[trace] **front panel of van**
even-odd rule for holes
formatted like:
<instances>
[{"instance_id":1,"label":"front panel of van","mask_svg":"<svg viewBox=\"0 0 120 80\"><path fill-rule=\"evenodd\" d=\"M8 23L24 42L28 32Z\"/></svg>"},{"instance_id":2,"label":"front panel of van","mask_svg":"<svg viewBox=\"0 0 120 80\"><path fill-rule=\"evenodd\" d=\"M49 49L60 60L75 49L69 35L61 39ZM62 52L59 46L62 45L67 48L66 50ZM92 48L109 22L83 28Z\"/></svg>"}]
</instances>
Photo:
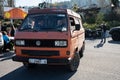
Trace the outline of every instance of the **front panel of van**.
<instances>
[{"instance_id":1,"label":"front panel of van","mask_svg":"<svg viewBox=\"0 0 120 80\"><path fill-rule=\"evenodd\" d=\"M66 32L36 32L38 33L34 32L18 32L15 39L15 47L17 55L21 56L25 56L40 57L47 57L51 58L49 57L64 58L68 56L66 54L69 49L68 44L69 43L68 40L68 33ZM21 36L22 35L24 36Z\"/></svg>"}]
</instances>

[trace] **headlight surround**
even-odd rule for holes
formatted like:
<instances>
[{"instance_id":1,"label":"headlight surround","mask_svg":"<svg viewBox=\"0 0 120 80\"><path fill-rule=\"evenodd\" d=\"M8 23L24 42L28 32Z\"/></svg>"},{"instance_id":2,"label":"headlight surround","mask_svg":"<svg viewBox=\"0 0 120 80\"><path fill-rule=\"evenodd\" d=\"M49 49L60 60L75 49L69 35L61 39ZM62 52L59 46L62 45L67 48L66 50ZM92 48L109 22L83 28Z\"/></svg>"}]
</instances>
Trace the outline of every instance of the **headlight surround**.
<instances>
[{"instance_id":1,"label":"headlight surround","mask_svg":"<svg viewBox=\"0 0 120 80\"><path fill-rule=\"evenodd\" d=\"M23 40L17 40L16 39L15 44L21 46L25 45L25 41Z\"/></svg>"},{"instance_id":2,"label":"headlight surround","mask_svg":"<svg viewBox=\"0 0 120 80\"><path fill-rule=\"evenodd\" d=\"M67 45L67 41L55 41L55 46L66 47Z\"/></svg>"}]
</instances>

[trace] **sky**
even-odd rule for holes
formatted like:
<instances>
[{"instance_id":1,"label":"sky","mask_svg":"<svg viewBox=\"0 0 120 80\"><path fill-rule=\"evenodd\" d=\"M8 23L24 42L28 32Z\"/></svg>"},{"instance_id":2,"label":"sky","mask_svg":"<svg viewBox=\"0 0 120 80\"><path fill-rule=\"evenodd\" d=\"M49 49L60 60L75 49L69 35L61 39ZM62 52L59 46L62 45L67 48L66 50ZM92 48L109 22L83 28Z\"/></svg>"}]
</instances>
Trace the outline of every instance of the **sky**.
<instances>
[{"instance_id":1,"label":"sky","mask_svg":"<svg viewBox=\"0 0 120 80\"><path fill-rule=\"evenodd\" d=\"M15 0L15 5L16 7L23 6L38 6L39 3L46 1L52 1L52 3L56 2L69 1L71 0Z\"/></svg>"}]
</instances>

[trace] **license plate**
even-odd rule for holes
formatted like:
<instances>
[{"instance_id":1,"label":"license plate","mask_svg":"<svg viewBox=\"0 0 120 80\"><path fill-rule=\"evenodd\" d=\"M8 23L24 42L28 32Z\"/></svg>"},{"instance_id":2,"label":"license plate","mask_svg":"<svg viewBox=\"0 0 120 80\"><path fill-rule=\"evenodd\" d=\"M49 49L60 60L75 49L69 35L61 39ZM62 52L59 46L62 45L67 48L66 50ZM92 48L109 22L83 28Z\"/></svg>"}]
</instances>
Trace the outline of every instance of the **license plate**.
<instances>
[{"instance_id":1,"label":"license plate","mask_svg":"<svg viewBox=\"0 0 120 80\"><path fill-rule=\"evenodd\" d=\"M29 63L38 64L47 64L47 59L29 59Z\"/></svg>"}]
</instances>

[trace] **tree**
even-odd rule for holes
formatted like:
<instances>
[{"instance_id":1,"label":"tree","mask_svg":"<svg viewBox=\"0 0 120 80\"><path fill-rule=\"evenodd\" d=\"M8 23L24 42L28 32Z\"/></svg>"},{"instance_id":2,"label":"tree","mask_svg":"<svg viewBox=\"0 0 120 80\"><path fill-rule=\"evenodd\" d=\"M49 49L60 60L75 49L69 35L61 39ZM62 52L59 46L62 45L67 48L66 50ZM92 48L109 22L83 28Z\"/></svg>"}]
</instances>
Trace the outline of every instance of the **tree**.
<instances>
[{"instance_id":1,"label":"tree","mask_svg":"<svg viewBox=\"0 0 120 80\"><path fill-rule=\"evenodd\" d=\"M72 9L76 12L79 8L77 4L74 4Z\"/></svg>"},{"instance_id":2,"label":"tree","mask_svg":"<svg viewBox=\"0 0 120 80\"><path fill-rule=\"evenodd\" d=\"M105 17L103 13L98 13L96 19L96 23L99 24L103 23L104 21L104 17Z\"/></svg>"}]
</instances>

